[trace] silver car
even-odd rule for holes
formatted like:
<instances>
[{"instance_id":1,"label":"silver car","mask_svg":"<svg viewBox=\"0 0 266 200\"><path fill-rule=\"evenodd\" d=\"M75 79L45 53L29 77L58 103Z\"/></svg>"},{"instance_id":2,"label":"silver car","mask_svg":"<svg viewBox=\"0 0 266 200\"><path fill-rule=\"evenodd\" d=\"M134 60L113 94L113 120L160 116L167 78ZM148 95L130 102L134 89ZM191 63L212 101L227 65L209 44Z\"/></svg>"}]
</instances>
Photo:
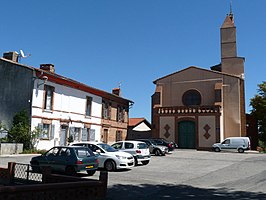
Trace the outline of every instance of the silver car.
<instances>
[{"instance_id":1,"label":"silver car","mask_svg":"<svg viewBox=\"0 0 266 200\"><path fill-rule=\"evenodd\" d=\"M87 147L93 151L97 156L98 153L99 167L99 168L103 168L109 171L113 171L119 169L129 169L133 167L134 167L134 159L132 155L128 153L116 150L116 149L105 143L97 142L79 142L77 143L73 143L70 145L77 146L82 146Z\"/></svg>"},{"instance_id":2,"label":"silver car","mask_svg":"<svg viewBox=\"0 0 266 200\"><path fill-rule=\"evenodd\" d=\"M143 165L147 165L149 162L151 158L151 156L149 150L149 149L146 143L139 141L120 141L110 145L113 147L118 150L123 151L129 153L133 155L135 161L135 165L139 164L140 161Z\"/></svg>"}]
</instances>

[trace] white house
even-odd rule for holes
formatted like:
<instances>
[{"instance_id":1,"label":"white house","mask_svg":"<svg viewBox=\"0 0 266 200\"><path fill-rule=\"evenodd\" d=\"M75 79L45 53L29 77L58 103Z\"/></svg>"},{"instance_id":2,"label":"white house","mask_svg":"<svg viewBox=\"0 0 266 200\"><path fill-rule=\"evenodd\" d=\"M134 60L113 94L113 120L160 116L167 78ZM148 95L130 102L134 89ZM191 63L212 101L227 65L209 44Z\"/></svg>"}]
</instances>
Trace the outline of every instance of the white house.
<instances>
[{"instance_id":1,"label":"white house","mask_svg":"<svg viewBox=\"0 0 266 200\"><path fill-rule=\"evenodd\" d=\"M69 140L76 141L94 141L113 142L121 139L125 139L127 131L128 117L129 106L133 104L132 101L125 99L120 96L120 89L116 88L110 93L97 89L55 73L55 67L51 64L41 64L40 69L23 65L17 62L18 61L16 52L9 52L4 54L4 58L0 58L0 85L1 83L0 92L5 96L0 98L0 107L2 111L0 114L0 121L10 127L14 115L18 112L24 109L28 111L31 121L31 131L40 130L41 133L36 142L37 149L48 149L56 145L67 145Z\"/></svg>"}]
</instances>

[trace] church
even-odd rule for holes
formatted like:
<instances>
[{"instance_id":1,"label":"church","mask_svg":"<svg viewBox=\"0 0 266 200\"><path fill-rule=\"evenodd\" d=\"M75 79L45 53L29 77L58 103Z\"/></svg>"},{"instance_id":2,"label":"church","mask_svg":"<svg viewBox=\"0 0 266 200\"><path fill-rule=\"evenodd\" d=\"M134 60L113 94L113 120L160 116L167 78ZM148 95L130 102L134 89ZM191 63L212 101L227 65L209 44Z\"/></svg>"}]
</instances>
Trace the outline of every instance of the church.
<instances>
[{"instance_id":1,"label":"church","mask_svg":"<svg viewBox=\"0 0 266 200\"><path fill-rule=\"evenodd\" d=\"M220 64L213 66L209 69L200 68L195 65L157 79L153 82L155 85L155 91L152 97L152 137L157 138L164 138L170 141L176 142L180 148L186 148L202 150L210 150L213 144L221 141L225 138L235 136L246 136L245 94L244 93L244 58L237 55L236 36L236 30L233 13L231 11L226 17L220 29L221 59Z\"/></svg>"}]
</instances>

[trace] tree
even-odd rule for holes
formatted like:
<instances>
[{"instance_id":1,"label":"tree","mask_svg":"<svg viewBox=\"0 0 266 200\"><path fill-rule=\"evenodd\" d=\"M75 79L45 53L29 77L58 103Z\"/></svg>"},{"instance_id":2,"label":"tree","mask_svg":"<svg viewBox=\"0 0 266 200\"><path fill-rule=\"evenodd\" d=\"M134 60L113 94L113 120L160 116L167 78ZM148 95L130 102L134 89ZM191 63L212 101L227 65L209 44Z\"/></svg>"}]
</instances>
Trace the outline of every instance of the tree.
<instances>
[{"instance_id":1,"label":"tree","mask_svg":"<svg viewBox=\"0 0 266 200\"><path fill-rule=\"evenodd\" d=\"M263 83L258 85L259 89L258 90L258 95L257 93L253 99L252 97L250 104L252 107L251 114L258 122L259 135L259 139L266 145L266 82L264 81Z\"/></svg>"},{"instance_id":2,"label":"tree","mask_svg":"<svg viewBox=\"0 0 266 200\"><path fill-rule=\"evenodd\" d=\"M12 128L9 130L8 135L8 141L10 142L23 143L24 150L25 149L30 149L31 147L31 140L30 125L30 121L27 112L24 110L15 115L13 119L13 121Z\"/></svg>"}]
</instances>

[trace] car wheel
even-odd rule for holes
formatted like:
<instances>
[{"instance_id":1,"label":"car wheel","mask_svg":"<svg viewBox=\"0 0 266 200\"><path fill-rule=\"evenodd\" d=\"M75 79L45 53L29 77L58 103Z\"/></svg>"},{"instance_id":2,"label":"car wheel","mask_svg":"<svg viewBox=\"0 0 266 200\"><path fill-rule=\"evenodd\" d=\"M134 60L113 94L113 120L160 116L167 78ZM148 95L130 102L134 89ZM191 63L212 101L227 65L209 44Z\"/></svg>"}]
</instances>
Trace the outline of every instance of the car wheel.
<instances>
[{"instance_id":1,"label":"car wheel","mask_svg":"<svg viewBox=\"0 0 266 200\"><path fill-rule=\"evenodd\" d=\"M65 170L65 173L68 175L72 176L76 175L76 171L74 167L72 166L67 166Z\"/></svg>"},{"instance_id":2,"label":"car wheel","mask_svg":"<svg viewBox=\"0 0 266 200\"><path fill-rule=\"evenodd\" d=\"M110 160L107 160L105 163L105 169L108 171L114 171L116 169L116 165L115 165L114 161Z\"/></svg>"},{"instance_id":3,"label":"car wheel","mask_svg":"<svg viewBox=\"0 0 266 200\"><path fill-rule=\"evenodd\" d=\"M156 156L160 156L161 155L161 151L159 149L155 149L154 155L155 153Z\"/></svg>"},{"instance_id":4,"label":"car wheel","mask_svg":"<svg viewBox=\"0 0 266 200\"><path fill-rule=\"evenodd\" d=\"M147 165L149 162L149 160L145 161L142 161L143 166L144 165Z\"/></svg>"},{"instance_id":5,"label":"car wheel","mask_svg":"<svg viewBox=\"0 0 266 200\"><path fill-rule=\"evenodd\" d=\"M86 171L89 176L93 176L95 174L96 170L86 170Z\"/></svg>"},{"instance_id":6,"label":"car wheel","mask_svg":"<svg viewBox=\"0 0 266 200\"><path fill-rule=\"evenodd\" d=\"M39 163L35 161L36 162L32 162L31 164L32 172L35 173L39 173L41 171L40 168Z\"/></svg>"},{"instance_id":7,"label":"car wheel","mask_svg":"<svg viewBox=\"0 0 266 200\"><path fill-rule=\"evenodd\" d=\"M240 153L244 153L244 149L243 148L239 148L238 151Z\"/></svg>"},{"instance_id":8,"label":"car wheel","mask_svg":"<svg viewBox=\"0 0 266 200\"><path fill-rule=\"evenodd\" d=\"M216 147L214 149L215 152L220 152L220 148Z\"/></svg>"}]
</instances>

